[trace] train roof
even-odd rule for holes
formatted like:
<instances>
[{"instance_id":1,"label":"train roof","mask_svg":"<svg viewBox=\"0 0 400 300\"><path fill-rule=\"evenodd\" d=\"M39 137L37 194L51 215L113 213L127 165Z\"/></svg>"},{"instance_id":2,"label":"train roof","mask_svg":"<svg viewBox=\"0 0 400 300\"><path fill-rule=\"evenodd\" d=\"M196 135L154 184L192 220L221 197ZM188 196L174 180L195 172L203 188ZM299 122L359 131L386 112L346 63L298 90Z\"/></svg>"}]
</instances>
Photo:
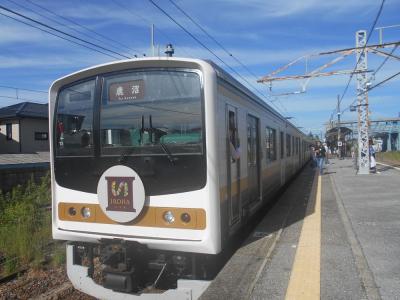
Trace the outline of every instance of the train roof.
<instances>
[{"instance_id":1,"label":"train roof","mask_svg":"<svg viewBox=\"0 0 400 300\"><path fill-rule=\"evenodd\" d=\"M215 71L218 77L248 96L255 102L263 107L269 111L281 120L285 120L291 127L300 133L306 135L298 129L298 128L267 103L237 80L222 68L212 61L204 59L199 59L176 57L142 57L144 58L139 58L124 60L114 61L98 65L93 66L70 74L63 77L55 81L52 86L65 80L72 77L81 77L78 75L85 74L88 76L93 76L97 69L100 69L100 72L110 72L106 70L113 65L119 65L129 63L144 63L153 61L164 62L170 61L175 62L188 63L203 64L205 63L211 66Z\"/></svg>"},{"instance_id":2,"label":"train roof","mask_svg":"<svg viewBox=\"0 0 400 300\"><path fill-rule=\"evenodd\" d=\"M238 89L243 93L247 95L254 101L268 110L279 118L286 121L288 124L292 126L295 130L304 135L306 135L301 131L293 124L289 121L276 110L272 107L266 102L245 86L227 72L222 68L212 61L210 60L203 60L206 62L210 64L214 69L219 77L230 84Z\"/></svg>"}]
</instances>

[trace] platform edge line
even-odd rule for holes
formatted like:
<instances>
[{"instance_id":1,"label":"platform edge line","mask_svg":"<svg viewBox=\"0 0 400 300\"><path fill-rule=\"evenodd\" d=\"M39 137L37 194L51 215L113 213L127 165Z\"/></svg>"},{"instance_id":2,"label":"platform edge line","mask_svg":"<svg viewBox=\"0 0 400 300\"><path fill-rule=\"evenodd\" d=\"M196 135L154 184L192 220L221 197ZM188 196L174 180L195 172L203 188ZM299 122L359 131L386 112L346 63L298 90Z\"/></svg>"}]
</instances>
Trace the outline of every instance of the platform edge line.
<instances>
[{"instance_id":1,"label":"platform edge line","mask_svg":"<svg viewBox=\"0 0 400 300\"><path fill-rule=\"evenodd\" d=\"M276 245L279 240L285 226L287 222L288 217L290 214L294 206L294 203L292 202L287 212L278 232L276 233L275 238L265 257L264 258L262 263L258 270L254 279L247 291L245 299L249 300L254 290L255 286L259 279L263 270L269 259L272 253L275 249Z\"/></svg>"}]
</instances>

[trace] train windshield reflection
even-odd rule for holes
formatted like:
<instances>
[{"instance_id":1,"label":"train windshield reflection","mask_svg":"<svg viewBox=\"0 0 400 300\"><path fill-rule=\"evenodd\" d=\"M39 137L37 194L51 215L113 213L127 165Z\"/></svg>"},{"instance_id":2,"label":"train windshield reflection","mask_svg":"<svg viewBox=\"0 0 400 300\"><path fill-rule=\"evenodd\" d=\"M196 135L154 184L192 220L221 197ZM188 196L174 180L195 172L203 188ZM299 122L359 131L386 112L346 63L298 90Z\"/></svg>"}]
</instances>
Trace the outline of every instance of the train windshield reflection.
<instances>
[{"instance_id":1,"label":"train windshield reflection","mask_svg":"<svg viewBox=\"0 0 400 300\"><path fill-rule=\"evenodd\" d=\"M143 155L198 154L203 154L203 131L201 101L201 89L200 78L197 73L178 71L161 71L154 71L127 73L116 75L105 78L102 95L101 116L101 143L103 155Z\"/></svg>"}]
</instances>

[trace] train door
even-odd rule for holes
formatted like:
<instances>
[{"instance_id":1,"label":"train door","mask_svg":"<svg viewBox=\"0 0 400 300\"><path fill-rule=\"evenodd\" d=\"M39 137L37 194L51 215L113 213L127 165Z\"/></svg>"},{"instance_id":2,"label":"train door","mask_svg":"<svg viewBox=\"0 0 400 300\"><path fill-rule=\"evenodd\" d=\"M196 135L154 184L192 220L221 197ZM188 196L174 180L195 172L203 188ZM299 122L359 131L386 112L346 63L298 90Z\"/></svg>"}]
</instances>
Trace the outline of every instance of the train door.
<instances>
[{"instance_id":1,"label":"train door","mask_svg":"<svg viewBox=\"0 0 400 300\"><path fill-rule=\"evenodd\" d=\"M229 221L230 225L234 225L240 221L240 179L239 142L237 126L237 109L227 104L226 113L227 139L227 178L228 180L227 185L227 189L229 212Z\"/></svg>"},{"instance_id":2,"label":"train door","mask_svg":"<svg viewBox=\"0 0 400 300\"><path fill-rule=\"evenodd\" d=\"M259 149L260 145L259 120L255 116L248 115L247 120L247 141L248 153L247 157L248 173L248 191L249 199L250 203L261 200L260 193L261 184L260 183L260 153Z\"/></svg>"},{"instance_id":3,"label":"train door","mask_svg":"<svg viewBox=\"0 0 400 300\"><path fill-rule=\"evenodd\" d=\"M283 186L285 182L285 172L286 168L285 163L286 162L285 155L285 147L284 132L282 131L280 131L280 164L281 182L281 186Z\"/></svg>"}]
</instances>

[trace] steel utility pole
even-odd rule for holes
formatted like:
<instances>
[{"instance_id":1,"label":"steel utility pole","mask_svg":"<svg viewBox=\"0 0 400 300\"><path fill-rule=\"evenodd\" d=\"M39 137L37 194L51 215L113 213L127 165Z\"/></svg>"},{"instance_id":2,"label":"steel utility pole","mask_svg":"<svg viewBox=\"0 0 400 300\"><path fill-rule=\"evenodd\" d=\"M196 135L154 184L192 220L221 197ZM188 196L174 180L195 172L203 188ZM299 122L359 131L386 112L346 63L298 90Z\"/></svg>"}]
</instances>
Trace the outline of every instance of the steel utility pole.
<instances>
[{"instance_id":1,"label":"steel utility pole","mask_svg":"<svg viewBox=\"0 0 400 300\"><path fill-rule=\"evenodd\" d=\"M341 159L342 155L341 149L342 145L340 139L340 125L341 127L340 120L341 113L340 108L340 95L338 95L337 98L337 113L338 123L337 124L338 128L338 136L337 140L338 158Z\"/></svg>"},{"instance_id":2,"label":"steel utility pole","mask_svg":"<svg viewBox=\"0 0 400 300\"><path fill-rule=\"evenodd\" d=\"M154 37L154 24L152 24L151 27L151 52L153 57L155 56L155 52Z\"/></svg>"},{"instance_id":3,"label":"steel utility pole","mask_svg":"<svg viewBox=\"0 0 400 300\"><path fill-rule=\"evenodd\" d=\"M357 66L356 70L360 72L356 74L357 82L358 117L358 174L369 174L370 163L369 154L368 120L369 119L368 98L367 91L368 87L367 83L368 83L367 73L364 72L367 70L367 51L365 51L366 39L367 34L365 30L356 31L356 46L357 48L356 52Z\"/></svg>"}]
</instances>

